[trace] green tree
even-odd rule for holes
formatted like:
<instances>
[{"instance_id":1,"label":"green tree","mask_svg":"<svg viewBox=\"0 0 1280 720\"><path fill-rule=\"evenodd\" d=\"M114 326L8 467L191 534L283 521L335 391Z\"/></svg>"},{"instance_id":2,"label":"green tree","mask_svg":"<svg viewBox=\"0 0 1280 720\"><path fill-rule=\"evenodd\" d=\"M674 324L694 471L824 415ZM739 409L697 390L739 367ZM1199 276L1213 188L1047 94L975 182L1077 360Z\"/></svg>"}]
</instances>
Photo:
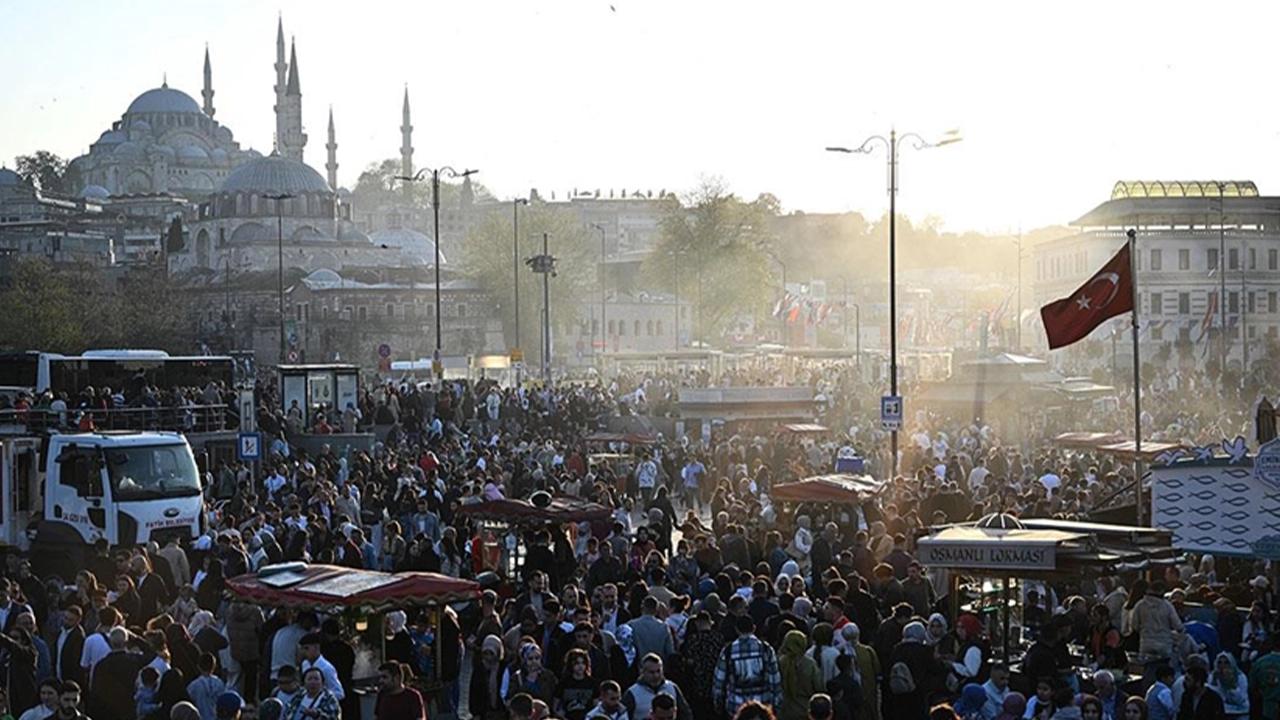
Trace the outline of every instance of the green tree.
<instances>
[{"instance_id":1,"label":"green tree","mask_svg":"<svg viewBox=\"0 0 1280 720\"><path fill-rule=\"evenodd\" d=\"M80 352L92 340L92 318L86 312L92 304L85 301L84 286L77 286L68 274L57 270L52 264L43 258L28 256L17 259L12 271L11 285L0 294L0 306L6 309L0 316L0 343L11 349L59 352Z\"/></svg>"},{"instance_id":2,"label":"green tree","mask_svg":"<svg viewBox=\"0 0 1280 720\"><path fill-rule=\"evenodd\" d=\"M114 334L117 341L113 344L121 347L162 349L182 353L188 352L194 345L195 341L190 303L177 284L172 282L163 265L158 262L131 268L119 282L119 289L114 300Z\"/></svg>"},{"instance_id":3,"label":"green tree","mask_svg":"<svg viewBox=\"0 0 1280 720\"><path fill-rule=\"evenodd\" d=\"M503 321L506 336L514 347L515 340L514 273L519 283L521 344L529 363L537 362L543 297L542 277L529 269L524 260L542 253L542 236L547 233L550 253L558 259L556 276L550 279L551 319L557 330L552 337L561 336L567 325L581 321L583 305L596 282L597 252L593 237L572 212L538 203L520 209L518 251L513 246L513 219L511 211L491 213L472 229L464 248L462 265L491 297ZM520 260L518 273L513 266L517 256Z\"/></svg>"},{"instance_id":4,"label":"green tree","mask_svg":"<svg viewBox=\"0 0 1280 720\"><path fill-rule=\"evenodd\" d=\"M779 209L776 198L766 194L749 203L730 193L720 180L708 179L682 198L673 196L662 219L658 246L645 262L642 271L648 284L679 295L693 304L693 324L691 336L714 345L737 316L756 313L778 295L781 279L772 277L777 269L764 250L772 244L772 223Z\"/></svg>"},{"instance_id":5,"label":"green tree","mask_svg":"<svg viewBox=\"0 0 1280 720\"><path fill-rule=\"evenodd\" d=\"M41 150L29 155L22 155L15 158L17 174L34 187L43 192L70 193L75 189L67 186L68 162L50 151Z\"/></svg>"}]
</instances>

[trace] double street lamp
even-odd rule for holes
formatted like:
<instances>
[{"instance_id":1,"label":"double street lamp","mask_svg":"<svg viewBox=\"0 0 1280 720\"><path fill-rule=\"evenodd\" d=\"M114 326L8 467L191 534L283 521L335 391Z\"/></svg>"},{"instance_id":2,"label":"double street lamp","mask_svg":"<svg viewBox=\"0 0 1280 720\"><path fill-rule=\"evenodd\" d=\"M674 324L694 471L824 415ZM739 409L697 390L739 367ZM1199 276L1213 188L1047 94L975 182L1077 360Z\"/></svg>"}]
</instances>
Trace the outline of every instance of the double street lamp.
<instances>
[{"instance_id":1,"label":"double street lamp","mask_svg":"<svg viewBox=\"0 0 1280 720\"><path fill-rule=\"evenodd\" d=\"M411 176L396 176L396 179L408 182L419 182L429 173L431 180L432 194L434 263L435 301L435 348L433 363L438 379L443 379L442 352L441 297L440 273L441 259L439 223L440 197L440 178L443 173L448 179L464 178L478 172L476 169L458 171L448 165L437 168L422 168Z\"/></svg>"},{"instance_id":2,"label":"double street lamp","mask_svg":"<svg viewBox=\"0 0 1280 720\"><path fill-rule=\"evenodd\" d=\"M827 147L826 151L850 154L869 154L877 143L882 143L888 151L889 234L890 364L890 396L898 397L897 330L896 285L896 203L898 152L902 141L910 139L913 147L918 150L952 144L961 141L958 131L950 131L937 141L931 142L913 132L900 135L893 129L887 138L879 135L872 135L856 148L833 146ZM891 430L891 460L892 474L896 477L898 466L898 430Z\"/></svg>"}]
</instances>

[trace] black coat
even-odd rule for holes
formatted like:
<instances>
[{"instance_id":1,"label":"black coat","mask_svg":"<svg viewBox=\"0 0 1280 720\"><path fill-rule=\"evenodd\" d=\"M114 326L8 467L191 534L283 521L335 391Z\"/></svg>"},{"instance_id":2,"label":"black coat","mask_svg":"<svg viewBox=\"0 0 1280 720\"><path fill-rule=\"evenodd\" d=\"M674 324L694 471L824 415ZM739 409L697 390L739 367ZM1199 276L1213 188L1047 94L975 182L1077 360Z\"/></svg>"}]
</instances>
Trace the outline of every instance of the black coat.
<instances>
[{"instance_id":1,"label":"black coat","mask_svg":"<svg viewBox=\"0 0 1280 720\"><path fill-rule=\"evenodd\" d=\"M35 705L38 699L36 678L37 650L30 641L22 642L13 639L7 635L0 635L0 649L4 650L7 656L8 675L7 680L10 708L29 708Z\"/></svg>"},{"instance_id":2,"label":"black coat","mask_svg":"<svg viewBox=\"0 0 1280 720\"><path fill-rule=\"evenodd\" d=\"M55 675L65 681L74 681L84 687L84 679L83 670L80 663L86 637L83 629L78 625L69 631L60 653L54 658L55 668ZM53 650L57 652L57 636L51 644Z\"/></svg>"},{"instance_id":3,"label":"black coat","mask_svg":"<svg viewBox=\"0 0 1280 720\"><path fill-rule=\"evenodd\" d=\"M103 658L93 669L91 688L88 694L89 708L89 716L99 718L117 718L123 720L131 720L136 717L136 706L134 700L135 681L138 673L145 663L144 656L116 649Z\"/></svg>"},{"instance_id":4,"label":"black coat","mask_svg":"<svg viewBox=\"0 0 1280 720\"><path fill-rule=\"evenodd\" d=\"M1206 687L1198 701L1189 693L1184 693L1177 717L1178 720L1223 720L1225 716L1223 699L1213 690Z\"/></svg>"},{"instance_id":5,"label":"black coat","mask_svg":"<svg viewBox=\"0 0 1280 720\"><path fill-rule=\"evenodd\" d=\"M889 668L899 662L905 663L910 670L915 684L915 691L904 694L893 694L887 691L884 697L885 707L885 717L889 720L917 720L928 716L928 701L931 695L944 686L946 668L935 656L933 647L917 642L899 642L894 648L889 661L884 667Z\"/></svg>"}]
</instances>

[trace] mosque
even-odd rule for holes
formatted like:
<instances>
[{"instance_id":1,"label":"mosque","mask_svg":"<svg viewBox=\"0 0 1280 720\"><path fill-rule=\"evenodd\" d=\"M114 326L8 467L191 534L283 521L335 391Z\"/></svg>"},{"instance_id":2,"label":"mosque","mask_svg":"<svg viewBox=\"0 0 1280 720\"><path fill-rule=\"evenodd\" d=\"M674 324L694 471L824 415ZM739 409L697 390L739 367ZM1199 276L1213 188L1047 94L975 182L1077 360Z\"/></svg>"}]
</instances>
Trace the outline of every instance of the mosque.
<instances>
[{"instance_id":1,"label":"mosque","mask_svg":"<svg viewBox=\"0 0 1280 720\"><path fill-rule=\"evenodd\" d=\"M282 19L276 35L274 151L269 155L240 147L230 128L215 119L213 76L208 48L204 57L202 103L166 82L139 95L83 155L70 162L71 175L80 180L79 197L96 201L138 204L146 198L184 198L192 210L184 217L188 238L183 248L168 250L168 263L173 272L275 266L282 254L285 266L301 269L429 265L435 262L432 238L399 222L365 223L368 235L353 222L349 191L337 189L337 144L332 108L328 116L325 177L303 161L309 135L303 130L301 79L296 44L286 46ZM402 110L402 172L413 173L410 111L407 90ZM381 218L398 218L394 209L379 209Z\"/></svg>"}]
</instances>

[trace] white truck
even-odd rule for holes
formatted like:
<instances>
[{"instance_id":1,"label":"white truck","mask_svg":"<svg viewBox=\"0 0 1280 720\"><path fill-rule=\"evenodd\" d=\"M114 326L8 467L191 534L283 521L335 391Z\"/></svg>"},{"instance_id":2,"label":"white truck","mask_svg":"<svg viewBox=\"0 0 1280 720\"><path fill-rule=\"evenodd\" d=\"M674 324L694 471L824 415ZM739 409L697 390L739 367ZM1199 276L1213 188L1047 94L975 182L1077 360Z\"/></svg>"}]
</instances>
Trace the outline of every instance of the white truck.
<instances>
[{"instance_id":1,"label":"white truck","mask_svg":"<svg viewBox=\"0 0 1280 720\"><path fill-rule=\"evenodd\" d=\"M47 571L81 567L97 541L104 538L112 547L131 546L155 540L163 545L173 535L185 539L199 537L204 520L204 504L200 476L190 445L181 434L169 432L95 432L65 434L0 436L0 546L19 551L30 551L37 567Z\"/></svg>"}]
</instances>

